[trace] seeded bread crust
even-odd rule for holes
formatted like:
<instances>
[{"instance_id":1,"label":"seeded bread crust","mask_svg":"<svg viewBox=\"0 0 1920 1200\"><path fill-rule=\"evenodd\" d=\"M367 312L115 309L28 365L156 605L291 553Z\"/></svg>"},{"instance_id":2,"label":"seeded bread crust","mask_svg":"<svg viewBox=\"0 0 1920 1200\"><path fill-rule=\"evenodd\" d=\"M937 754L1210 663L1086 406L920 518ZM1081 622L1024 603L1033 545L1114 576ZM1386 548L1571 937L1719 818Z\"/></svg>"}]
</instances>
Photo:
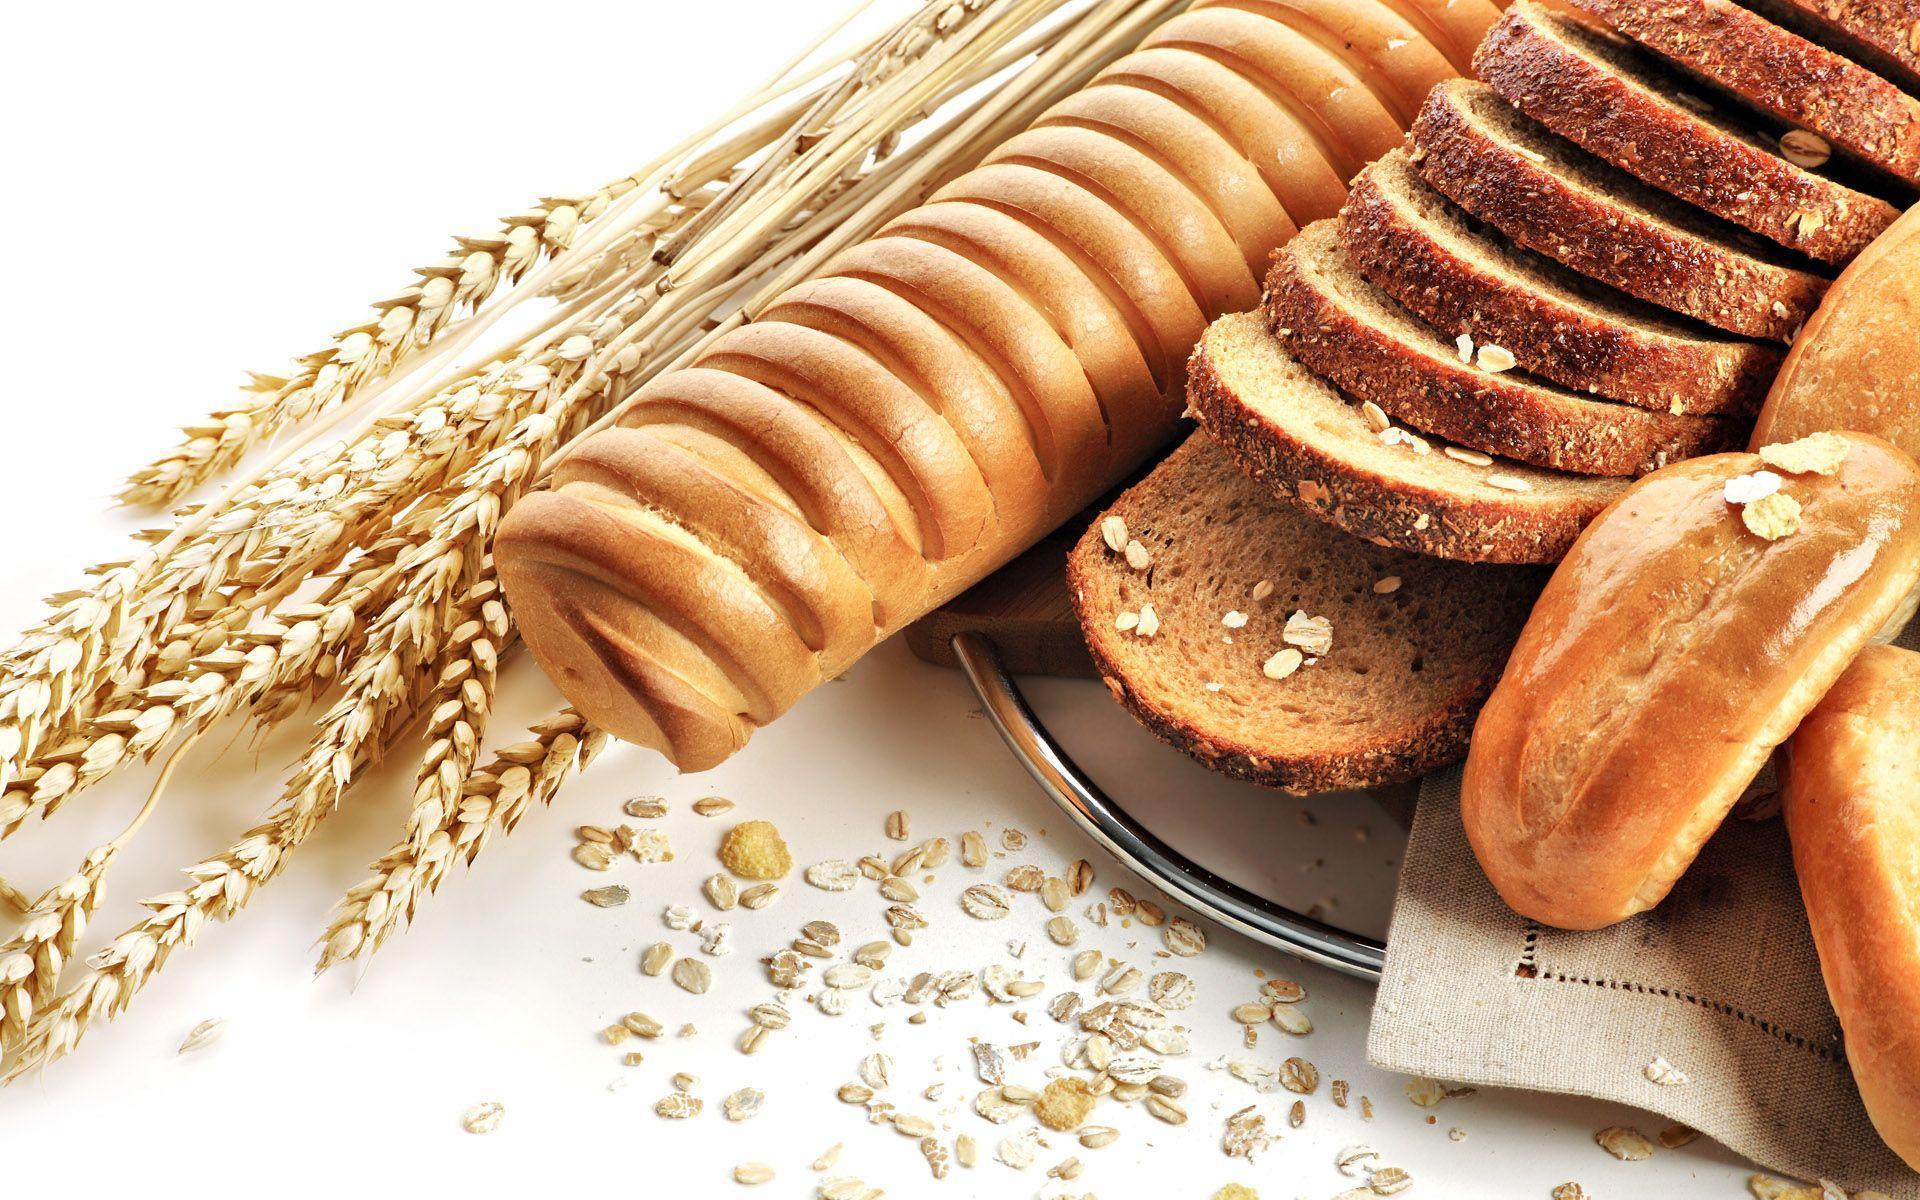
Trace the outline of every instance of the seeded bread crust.
<instances>
[{"instance_id":1,"label":"seeded bread crust","mask_svg":"<svg viewBox=\"0 0 1920 1200\"><path fill-rule=\"evenodd\" d=\"M1879 76L1729 0L1574 0L1576 5L1683 68L1741 97L1744 101L1788 123L1817 133L1863 162L1911 183L1920 183L1920 102Z\"/></svg>"},{"instance_id":2,"label":"seeded bread crust","mask_svg":"<svg viewBox=\"0 0 1920 1200\"><path fill-rule=\"evenodd\" d=\"M1751 0L1750 6L1766 18L1856 60L1911 93L1920 93L1920 0Z\"/></svg>"},{"instance_id":3,"label":"seeded bread crust","mask_svg":"<svg viewBox=\"0 0 1920 1200\"><path fill-rule=\"evenodd\" d=\"M1594 475L1637 475L1683 459L1743 444L1747 424L1736 419L1669 414L1585 397L1515 371L1491 371L1461 359L1456 347L1363 278L1340 242L1337 222L1315 222L1277 255L1266 279L1266 313L1281 343L1296 360L1350 396L1376 404L1389 415L1423 431L1475 449L1548 468Z\"/></svg>"},{"instance_id":4,"label":"seeded bread crust","mask_svg":"<svg viewBox=\"0 0 1920 1200\"><path fill-rule=\"evenodd\" d=\"M1850 260L1895 220L1899 211L1887 202L1806 170L1783 158L1775 148L1725 118L1696 111L1671 98L1670 76L1608 31L1520 0L1489 33L1475 59L1476 74L1522 112L1593 154L1649 184L1783 245L1836 265Z\"/></svg>"},{"instance_id":5,"label":"seeded bread crust","mask_svg":"<svg viewBox=\"0 0 1920 1200\"><path fill-rule=\"evenodd\" d=\"M1504 661L1546 576L1539 568L1477 567L1404 553L1357 541L1262 492L1207 436L1197 433L1109 508L1152 553L1151 568L1136 571L1106 545L1096 521L1067 558L1068 587L1093 660L1112 694L1154 735L1217 771L1258 784L1304 794L1405 782L1465 756L1475 716L1501 674ZM1332 620L1336 648L1325 660L1278 681L1261 674L1262 660L1281 648L1277 626L1296 605ZM1115 628L1115 616L1150 602L1161 619L1160 634L1148 639ZM1228 608L1247 611L1252 623L1230 634L1219 622ZM1390 575L1402 581L1395 595L1377 595L1372 585ZM1430 604L1455 607L1454 619L1415 614ZM1250 590L1262 579L1278 585L1271 596L1254 601ZM1364 675L1353 670L1356 654L1378 659Z\"/></svg>"},{"instance_id":6,"label":"seeded bread crust","mask_svg":"<svg viewBox=\"0 0 1920 1200\"><path fill-rule=\"evenodd\" d=\"M1368 461L1378 441L1357 409L1288 356L1257 313L1228 316L1216 321L1196 349L1189 368L1188 404L1206 431L1224 446L1241 468L1275 494L1296 502L1321 519L1378 544L1472 563L1552 563L1562 558L1583 527L1628 486L1626 480L1572 475L1498 461L1490 468L1473 468L1446 458L1439 450L1424 458L1400 448L1388 462ZM1526 482L1527 492L1505 492L1483 481L1497 472ZM1270 394L1276 383L1286 394Z\"/></svg>"},{"instance_id":7,"label":"seeded bread crust","mask_svg":"<svg viewBox=\"0 0 1920 1200\"><path fill-rule=\"evenodd\" d=\"M1649 409L1677 412L1750 414L1756 409L1783 357L1779 348L1709 332L1578 276L1491 233L1474 230L1460 211L1425 183L1402 149L1374 162L1357 178L1340 219L1344 244L1370 280L1451 338L1461 334L1506 348L1526 370L1569 386Z\"/></svg>"},{"instance_id":8,"label":"seeded bread crust","mask_svg":"<svg viewBox=\"0 0 1920 1200\"><path fill-rule=\"evenodd\" d=\"M1519 114L1485 84L1459 79L1436 87L1413 128L1414 156L1426 181L1462 207L1521 244L1635 296L1743 336L1786 340L1815 308L1829 281L1775 256L1756 239L1642 185Z\"/></svg>"}]
</instances>

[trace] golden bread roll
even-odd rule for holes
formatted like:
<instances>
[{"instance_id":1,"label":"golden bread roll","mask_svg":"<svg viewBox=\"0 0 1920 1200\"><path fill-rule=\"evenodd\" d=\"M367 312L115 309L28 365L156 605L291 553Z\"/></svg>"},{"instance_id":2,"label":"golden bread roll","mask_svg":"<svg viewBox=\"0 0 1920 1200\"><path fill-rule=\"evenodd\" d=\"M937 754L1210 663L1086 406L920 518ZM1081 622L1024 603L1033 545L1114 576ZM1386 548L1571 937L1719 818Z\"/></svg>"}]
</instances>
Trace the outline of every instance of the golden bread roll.
<instances>
[{"instance_id":1,"label":"golden bread roll","mask_svg":"<svg viewBox=\"0 0 1920 1200\"><path fill-rule=\"evenodd\" d=\"M1794 440L1819 431L1846 429L1875 434L1920 458L1920 323L1920 206L1914 207L1878 237L1844 270L1796 338L1775 380L1756 423L1751 446Z\"/></svg>"},{"instance_id":2,"label":"golden bread roll","mask_svg":"<svg viewBox=\"0 0 1920 1200\"><path fill-rule=\"evenodd\" d=\"M1268 1L1180 14L992 156L771 302L754 320L715 339L688 368L649 380L600 432L559 463L550 490L525 499L504 518L495 559L523 639L571 702L611 734L657 748L684 770L709 767L873 644L963 590L1118 482L1178 429L1188 351L1213 316L1256 305L1267 253L1304 223L1338 209L1351 171L1398 141L1416 95L1448 68L1421 30L1491 24L1495 11L1482 0Z\"/></svg>"},{"instance_id":3,"label":"golden bread roll","mask_svg":"<svg viewBox=\"0 0 1920 1200\"><path fill-rule=\"evenodd\" d=\"M1523 916L1560 928L1593 929L1628 918L1660 902L1776 746L1787 738L1920 577L1920 467L1902 451L1871 435L1846 434L1764 451L1778 468L1749 453L1713 455L1670 466L1636 482L1582 533L1537 602L1507 668L1475 727L1462 786L1462 816L1476 855L1503 899ZM1728 497L1752 497L1768 484L1763 469L1780 482L1776 494L1741 505Z\"/></svg>"},{"instance_id":4,"label":"golden bread roll","mask_svg":"<svg viewBox=\"0 0 1920 1200\"><path fill-rule=\"evenodd\" d=\"M1799 880L1829 995L1844 1032L1846 1056L1866 1108L1882 1140L1909 1165L1920 1171L1920 859L1915 848L1920 845L1920 653L1877 645L1866 650L1793 734L1785 756L1783 800Z\"/></svg>"}]
</instances>

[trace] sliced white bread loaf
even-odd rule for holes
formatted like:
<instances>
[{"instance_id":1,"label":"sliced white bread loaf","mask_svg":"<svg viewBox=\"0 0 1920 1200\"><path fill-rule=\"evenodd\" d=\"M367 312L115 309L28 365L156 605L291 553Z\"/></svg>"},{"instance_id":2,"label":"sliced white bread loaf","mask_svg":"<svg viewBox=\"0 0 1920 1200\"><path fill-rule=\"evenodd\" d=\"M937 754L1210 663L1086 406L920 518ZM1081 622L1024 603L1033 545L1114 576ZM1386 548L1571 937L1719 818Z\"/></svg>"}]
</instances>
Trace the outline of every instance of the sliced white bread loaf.
<instances>
[{"instance_id":1,"label":"sliced white bread loaf","mask_svg":"<svg viewBox=\"0 0 1920 1200\"><path fill-rule=\"evenodd\" d=\"M1546 575L1540 568L1470 566L1374 545L1342 533L1266 492L1240 471L1212 439L1195 434L1144 480L1127 491L1077 545L1068 560L1069 588L1096 664L1114 695L1160 738L1225 773L1298 793L1384 785L1409 779L1463 757L1477 710L1490 692ZM1330 647L1316 640L1318 622L1296 620L1289 645L1288 619L1298 612L1326 622Z\"/></svg>"}]
</instances>

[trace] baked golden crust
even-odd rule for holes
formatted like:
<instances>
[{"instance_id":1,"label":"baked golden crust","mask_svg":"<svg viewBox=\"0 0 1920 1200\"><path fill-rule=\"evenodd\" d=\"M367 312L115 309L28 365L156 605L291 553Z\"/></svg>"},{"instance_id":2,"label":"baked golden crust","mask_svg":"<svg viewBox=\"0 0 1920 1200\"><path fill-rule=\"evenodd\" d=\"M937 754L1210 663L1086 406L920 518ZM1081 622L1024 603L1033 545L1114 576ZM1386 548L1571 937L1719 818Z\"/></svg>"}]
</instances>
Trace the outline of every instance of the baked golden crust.
<instances>
[{"instance_id":1,"label":"baked golden crust","mask_svg":"<svg viewBox=\"0 0 1920 1200\"><path fill-rule=\"evenodd\" d=\"M1883 437L1920 459L1920 341L1913 336L1920 327L1920 206L1910 210L1843 272L1790 350L1757 420L1752 446L1788 441L1826 430L1853 429Z\"/></svg>"},{"instance_id":2,"label":"baked golden crust","mask_svg":"<svg viewBox=\"0 0 1920 1200\"><path fill-rule=\"evenodd\" d=\"M1910 1165L1920 1170L1920 861L1913 852L1920 839L1920 653L1878 645L1865 650L1794 733L1785 758L1783 802L1798 875L1828 992L1844 1032L1847 1059L1867 1110L1883 1140Z\"/></svg>"},{"instance_id":3,"label":"baked golden crust","mask_svg":"<svg viewBox=\"0 0 1920 1200\"><path fill-rule=\"evenodd\" d=\"M1728 454L1690 460L1641 479L1584 531L1540 597L1503 678L1477 724L1463 782L1461 812L1477 857L1506 903L1529 918L1563 928L1597 928L1657 905L1770 754L1815 704L1920 577L1920 466L1880 438L1849 434L1847 456L1835 475L1788 474L1781 490L1801 505L1800 529L1771 541L1750 532L1722 492L1728 480L1761 468L1756 454Z\"/></svg>"}]
</instances>

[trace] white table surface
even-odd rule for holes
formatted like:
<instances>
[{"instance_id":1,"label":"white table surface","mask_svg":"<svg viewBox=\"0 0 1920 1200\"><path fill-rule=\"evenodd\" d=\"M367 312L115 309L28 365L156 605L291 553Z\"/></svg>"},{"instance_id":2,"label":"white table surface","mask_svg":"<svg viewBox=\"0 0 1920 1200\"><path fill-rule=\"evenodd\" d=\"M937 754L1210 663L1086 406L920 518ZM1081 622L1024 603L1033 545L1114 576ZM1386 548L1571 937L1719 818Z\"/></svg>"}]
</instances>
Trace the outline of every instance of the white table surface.
<instances>
[{"instance_id":1,"label":"white table surface","mask_svg":"<svg viewBox=\"0 0 1920 1200\"><path fill-rule=\"evenodd\" d=\"M853 943L883 934L874 894L827 895L793 879L773 908L733 914L739 947L702 1000L637 971L638 948L664 936L662 904L693 903L723 824L691 814L688 802L714 792L784 828L800 862L895 848L880 833L886 811L909 809L918 836L1016 827L1034 835L1028 850L993 864L1095 862L1099 889L1132 882L1067 827L1003 751L957 675L920 664L893 644L814 696L712 775L680 779L648 755L619 749L446 888L361 977L310 978L311 944L336 896L392 838L407 763L365 787L240 919L179 956L129 1013L48 1074L0 1093L0 1195L27 1196L75 1183L157 1197L243 1189L299 1196L431 1186L491 1196L537 1186L579 1195L728 1195L734 1162L765 1160L780 1173L762 1195L811 1195L810 1160L835 1141L847 1144L839 1169L901 1196L1203 1196L1236 1179L1272 1198L1328 1197L1351 1185L1332 1168L1337 1149L1363 1140L1415 1175L1415 1195L1542 1198L1569 1179L1596 1196L1740 1196L1747 1167L1705 1141L1631 1165L1605 1156L1590 1135L1615 1122L1656 1131L1659 1119L1585 1101L1490 1092L1448 1101L1429 1116L1363 1058L1370 989L1221 933L1188 968L1200 983L1192 1054L1174 1068L1192 1083L1184 1129L1109 1107L1121 1141L1089 1152L1060 1135L1024 1175L991 1162L935 1185L914 1146L833 1100L884 1019L900 1106L981 1138L985 1160L1001 1133L972 1115L967 1038L1042 1044L1017 1075L1042 1083L1062 1033L1033 1002L1030 1027L978 1002L938 1011L920 1028L862 998L839 1019L797 1004L794 1024L753 1059L732 1049L745 1007L771 994L756 961L813 917L839 920ZM36 5L10 11L0 87L9 126L1 204L10 285L0 296L0 435L7 452L0 478L0 625L15 629L133 526L105 502L122 474L231 389L244 368L276 369L444 247L543 192L590 186L626 170L777 64L835 5L709 0L698 5L336 0L330 4ZM1374 933L1383 930L1402 833L1365 798L1288 799L1216 778L1150 740L1091 683L1040 681L1036 701L1103 781L1175 842L1239 881ZM95 930L101 939L130 921L135 897L172 887L173 870L229 841L272 797L294 741L200 751L118 874ZM1352 1085L1356 1108L1334 1109L1322 1083L1304 1129L1284 1130L1288 1094L1259 1095L1203 1064L1239 1047L1227 1010L1258 988L1257 970L1302 980L1318 1031L1299 1043L1268 1030L1253 1058L1301 1054ZM954 900L973 875L952 864L926 892L935 928L893 958L892 973L1008 962L1007 939L1028 939L1022 970L1062 986L1068 954L1046 942L1032 897L1000 925L969 921ZM37 892L123 823L151 776L144 771L78 799L55 820L0 844L0 874ZM677 862L592 877L567 858L574 824L618 822L620 800L644 792L667 796ZM650 1045L646 1065L627 1069L595 1031L633 1008L700 1031ZM1251 1166L1219 1152L1223 1116L1256 1101L1286 1137ZM536 670L515 662L496 729L515 730L556 703ZM660 1121L651 1108L680 1070L696 1074L709 1111L683 1124ZM1152 969L1155 931L1114 926L1082 942ZM767 1093L765 1112L744 1125L720 1119L718 1099L748 1084ZM462 1132L460 1114L484 1099L506 1104L504 1125L486 1138ZM582 887L618 881L636 889L633 904L602 912L577 898ZM185 1031L209 1016L227 1021L220 1041L186 1058L173 1053ZM1072 1152L1089 1165L1071 1186L1042 1173Z\"/></svg>"}]
</instances>

